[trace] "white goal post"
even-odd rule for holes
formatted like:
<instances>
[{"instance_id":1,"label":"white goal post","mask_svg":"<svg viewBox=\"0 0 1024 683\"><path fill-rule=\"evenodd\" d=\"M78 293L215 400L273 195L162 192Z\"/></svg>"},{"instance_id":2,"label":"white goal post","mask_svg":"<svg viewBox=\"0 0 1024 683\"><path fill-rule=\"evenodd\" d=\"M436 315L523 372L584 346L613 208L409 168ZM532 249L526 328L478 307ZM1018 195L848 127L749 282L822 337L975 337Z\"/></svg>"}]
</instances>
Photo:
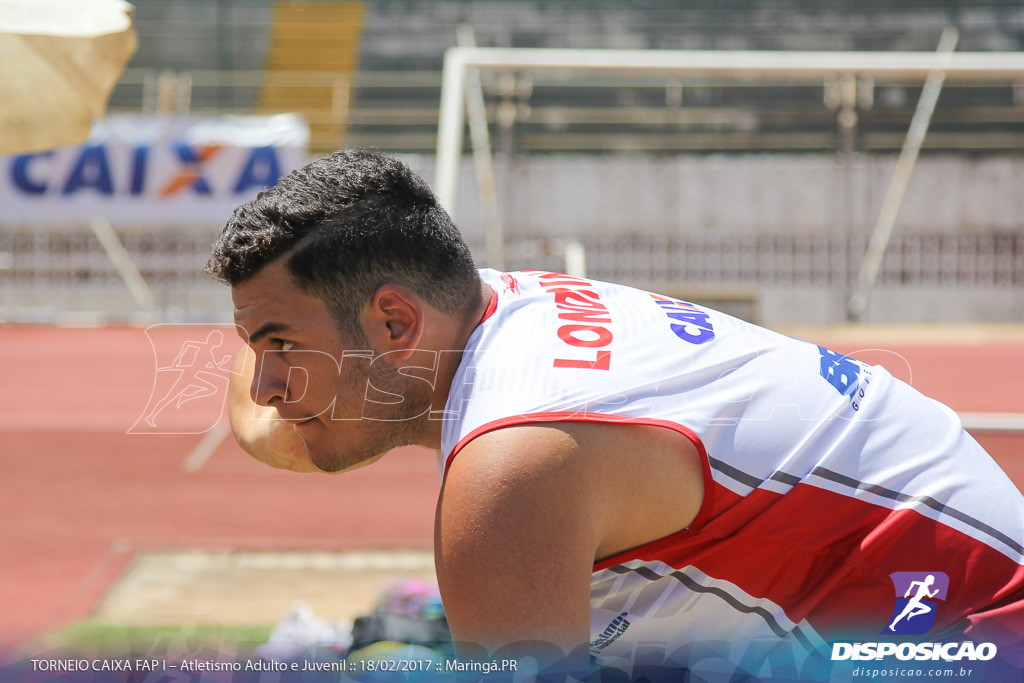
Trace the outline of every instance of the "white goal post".
<instances>
[{"instance_id":1,"label":"white goal post","mask_svg":"<svg viewBox=\"0 0 1024 683\"><path fill-rule=\"evenodd\" d=\"M463 145L466 73L469 68L537 75L558 72L683 76L720 79L749 80L759 78L779 78L815 82L846 75L877 80L925 80L933 70L942 70L947 81L1024 80L1024 52L962 52L944 56L933 52L758 51L704 50L688 51L454 47L447 50L444 60L435 170L435 188L442 204L450 210L455 204L457 169Z\"/></svg>"},{"instance_id":2,"label":"white goal post","mask_svg":"<svg viewBox=\"0 0 1024 683\"><path fill-rule=\"evenodd\" d=\"M935 100L943 82L1024 81L1024 52L952 52L958 33L952 28L945 30L937 52L763 51L708 50L645 50L452 47L445 52L435 164L435 189L442 205L451 213L456 205L458 169L462 151L467 103L474 127L487 126L483 118L479 74L488 71L521 74L535 77L586 74L686 77L741 81L766 80L805 81L809 84L841 81L854 84L854 90L887 81L929 81L905 144L903 153L876 227L872 246L864 261L858 285L850 301L850 318L857 318L863 310L902 199L903 193L931 116L925 99ZM485 239L489 260L501 264L502 231L499 224L488 229ZM475 162L490 165L490 149L481 149L476 135L473 142Z\"/></svg>"}]
</instances>

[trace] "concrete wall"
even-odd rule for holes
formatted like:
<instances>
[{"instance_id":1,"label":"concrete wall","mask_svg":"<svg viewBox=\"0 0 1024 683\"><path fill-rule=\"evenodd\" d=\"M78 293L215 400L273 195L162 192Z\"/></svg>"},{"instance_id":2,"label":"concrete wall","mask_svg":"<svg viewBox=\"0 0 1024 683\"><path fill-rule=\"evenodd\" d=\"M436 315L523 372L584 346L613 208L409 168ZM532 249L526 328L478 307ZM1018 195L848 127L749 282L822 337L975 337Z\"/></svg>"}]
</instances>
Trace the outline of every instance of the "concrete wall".
<instances>
[{"instance_id":1,"label":"concrete wall","mask_svg":"<svg viewBox=\"0 0 1024 683\"><path fill-rule=\"evenodd\" d=\"M573 237L627 233L656 234L794 234L805 235L871 233L895 165L895 157L855 157L847 164L827 155L781 155L641 157L611 156L538 156L495 163L500 209L508 238ZM1024 156L975 158L956 157L924 157L915 168L898 220L900 231L944 233L1024 230ZM481 230L483 221L472 164L466 159L460 174L456 221L468 234ZM411 164L427 178L433 178L433 157L409 157Z\"/></svg>"},{"instance_id":2,"label":"concrete wall","mask_svg":"<svg viewBox=\"0 0 1024 683\"><path fill-rule=\"evenodd\" d=\"M991 286L962 289L950 286L932 287L904 287L878 286L873 289L868 307L860 321L873 324L962 323L986 323L1017 324L1024 323L1024 287ZM847 322L846 307L850 294L849 290L817 287L788 287L767 286L759 288L756 304L757 322L770 327L805 324L843 324Z\"/></svg>"}]
</instances>

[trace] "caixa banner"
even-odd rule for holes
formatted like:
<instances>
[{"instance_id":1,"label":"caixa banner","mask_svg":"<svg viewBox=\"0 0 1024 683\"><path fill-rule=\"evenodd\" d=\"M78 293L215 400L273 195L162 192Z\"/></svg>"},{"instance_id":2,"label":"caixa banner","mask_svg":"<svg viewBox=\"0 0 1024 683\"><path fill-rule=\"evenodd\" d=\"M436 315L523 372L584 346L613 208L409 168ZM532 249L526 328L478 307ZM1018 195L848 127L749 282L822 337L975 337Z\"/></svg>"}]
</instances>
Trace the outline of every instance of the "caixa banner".
<instances>
[{"instance_id":1,"label":"caixa banner","mask_svg":"<svg viewBox=\"0 0 1024 683\"><path fill-rule=\"evenodd\" d=\"M95 124L88 140L81 145L28 155L0 157L0 199L4 207L3 223L80 224L91 216L101 215L113 223L159 224L223 222L237 205L255 196L261 190L274 184L279 177L308 162L309 125L295 114L269 116L169 116L113 115Z\"/></svg>"}]
</instances>

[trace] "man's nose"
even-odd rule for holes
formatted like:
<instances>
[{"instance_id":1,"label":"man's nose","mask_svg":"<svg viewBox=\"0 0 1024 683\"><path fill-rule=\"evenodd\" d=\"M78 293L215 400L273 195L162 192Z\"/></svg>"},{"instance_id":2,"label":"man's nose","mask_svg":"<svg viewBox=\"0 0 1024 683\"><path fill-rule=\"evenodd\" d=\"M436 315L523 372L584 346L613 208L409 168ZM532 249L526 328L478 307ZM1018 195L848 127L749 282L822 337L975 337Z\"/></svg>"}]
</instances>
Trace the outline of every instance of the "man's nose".
<instances>
[{"instance_id":1,"label":"man's nose","mask_svg":"<svg viewBox=\"0 0 1024 683\"><path fill-rule=\"evenodd\" d=\"M250 386L250 396L257 405L269 406L280 400L284 400L287 392L286 372L282 372L282 362L272 353L262 353L257 355L256 363L252 382Z\"/></svg>"}]
</instances>

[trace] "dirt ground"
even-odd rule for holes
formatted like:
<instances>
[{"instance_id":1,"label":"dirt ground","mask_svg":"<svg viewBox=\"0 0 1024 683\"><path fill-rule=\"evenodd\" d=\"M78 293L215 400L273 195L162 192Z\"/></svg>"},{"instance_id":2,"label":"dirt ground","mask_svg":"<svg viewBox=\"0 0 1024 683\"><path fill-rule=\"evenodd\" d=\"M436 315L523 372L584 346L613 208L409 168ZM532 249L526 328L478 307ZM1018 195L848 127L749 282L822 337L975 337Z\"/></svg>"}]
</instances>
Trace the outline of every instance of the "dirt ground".
<instances>
[{"instance_id":1,"label":"dirt ground","mask_svg":"<svg viewBox=\"0 0 1024 683\"><path fill-rule=\"evenodd\" d=\"M103 598L92 617L98 621L128 625L179 625L193 623L235 625L273 625L289 614L297 602L304 602L319 617L328 621L349 620L371 612L378 596L391 583L405 579L415 579L435 583L432 551L418 550L331 552L302 552L208 551L187 550L183 551L151 551L138 554Z\"/></svg>"}]
</instances>

